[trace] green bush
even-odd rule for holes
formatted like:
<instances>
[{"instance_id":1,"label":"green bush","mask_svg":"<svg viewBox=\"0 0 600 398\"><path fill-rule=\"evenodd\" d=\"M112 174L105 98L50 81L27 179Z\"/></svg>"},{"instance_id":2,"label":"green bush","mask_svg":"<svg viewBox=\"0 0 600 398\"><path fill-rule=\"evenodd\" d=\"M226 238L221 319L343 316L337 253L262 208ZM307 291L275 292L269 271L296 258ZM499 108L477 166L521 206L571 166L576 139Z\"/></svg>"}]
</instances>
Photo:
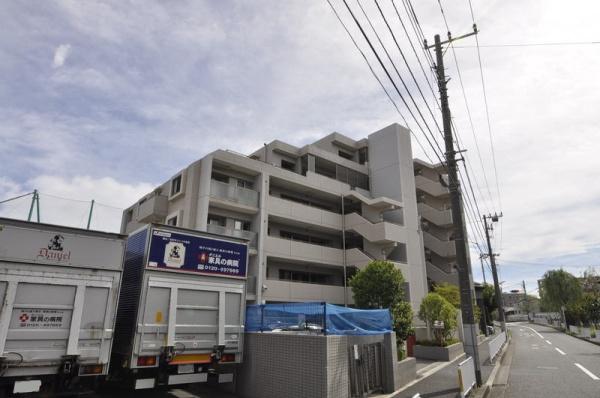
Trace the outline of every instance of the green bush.
<instances>
[{"instance_id":1,"label":"green bush","mask_svg":"<svg viewBox=\"0 0 600 398\"><path fill-rule=\"evenodd\" d=\"M447 340L451 337L457 326L457 309L449 302L440 295L436 293L429 293L422 301L418 315L421 320L425 321L430 330L433 330L434 338L439 346L445 346ZM439 321L443 322L443 328L434 328L434 322Z\"/></svg>"},{"instance_id":2,"label":"green bush","mask_svg":"<svg viewBox=\"0 0 600 398\"><path fill-rule=\"evenodd\" d=\"M446 347L457 343L461 341L455 338L451 338L444 341L443 345L440 345L438 341L427 340L417 341L416 343L417 345L428 346L439 346Z\"/></svg>"}]
</instances>

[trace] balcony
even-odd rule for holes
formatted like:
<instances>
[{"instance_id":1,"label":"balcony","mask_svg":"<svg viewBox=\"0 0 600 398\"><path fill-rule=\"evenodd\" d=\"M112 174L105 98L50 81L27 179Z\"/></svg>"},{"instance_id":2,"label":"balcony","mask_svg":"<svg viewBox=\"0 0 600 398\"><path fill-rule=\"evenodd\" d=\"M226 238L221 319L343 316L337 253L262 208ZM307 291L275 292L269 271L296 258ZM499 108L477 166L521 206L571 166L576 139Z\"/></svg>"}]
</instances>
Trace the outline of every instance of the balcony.
<instances>
[{"instance_id":1,"label":"balcony","mask_svg":"<svg viewBox=\"0 0 600 398\"><path fill-rule=\"evenodd\" d=\"M341 214L336 213L318 208L273 196L269 196L268 201L269 213L275 216L328 228L339 230L341 230L342 222Z\"/></svg>"},{"instance_id":2,"label":"balcony","mask_svg":"<svg viewBox=\"0 0 600 398\"><path fill-rule=\"evenodd\" d=\"M452 217L452 213L450 209L444 210L439 210L426 204L421 202L417 204L419 214L426 220L437 226L448 226L453 224Z\"/></svg>"},{"instance_id":3,"label":"balcony","mask_svg":"<svg viewBox=\"0 0 600 398\"><path fill-rule=\"evenodd\" d=\"M245 188L215 180L211 180L210 192L211 202L212 205L229 210L252 214L256 213L258 210L259 195L257 191Z\"/></svg>"},{"instance_id":4,"label":"balcony","mask_svg":"<svg viewBox=\"0 0 600 398\"><path fill-rule=\"evenodd\" d=\"M444 195L449 195L449 190L445 187L438 181L431 180L427 178L420 175L416 175L415 180L416 188L425 192L435 197L446 196Z\"/></svg>"},{"instance_id":5,"label":"balcony","mask_svg":"<svg viewBox=\"0 0 600 398\"><path fill-rule=\"evenodd\" d=\"M240 230L234 229L230 229L220 225L210 224L207 227L207 232L237 238L248 240L248 244L250 249L256 249L257 245L257 233L252 231Z\"/></svg>"},{"instance_id":6,"label":"balcony","mask_svg":"<svg viewBox=\"0 0 600 398\"><path fill-rule=\"evenodd\" d=\"M344 262L344 251L341 249L318 245L297 241L268 236L266 240L265 250L269 256L321 264L343 266ZM359 249L350 249L346 251L346 266L353 266L362 267L370 262L371 258Z\"/></svg>"},{"instance_id":7,"label":"balcony","mask_svg":"<svg viewBox=\"0 0 600 398\"><path fill-rule=\"evenodd\" d=\"M427 277L433 281L437 283L446 283L458 285L458 272L446 272L439 268L435 265L428 261L427 260L426 267Z\"/></svg>"},{"instance_id":8,"label":"balcony","mask_svg":"<svg viewBox=\"0 0 600 398\"><path fill-rule=\"evenodd\" d=\"M453 240L446 241L438 239L438 238L427 232L423 232L424 247L434 252L442 257L452 257L456 256L455 243Z\"/></svg>"},{"instance_id":9,"label":"balcony","mask_svg":"<svg viewBox=\"0 0 600 398\"><path fill-rule=\"evenodd\" d=\"M139 205L137 215L137 221L142 223L157 222L162 222L168 213L168 197L164 195L153 195Z\"/></svg>"},{"instance_id":10,"label":"balcony","mask_svg":"<svg viewBox=\"0 0 600 398\"><path fill-rule=\"evenodd\" d=\"M384 243L407 242L408 238L406 229L404 226L389 222L383 221L377 223L373 223L357 213L345 214L345 226L347 230L352 230L362 236L369 241L375 243Z\"/></svg>"},{"instance_id":11,"label":"balcony","mask_svg":"<svg viewBox=\"0 0 600 398\"><path fill-rule=\"evenodd\" d=\"M292 302L318 301L344 305L344 290L343 286L339 286L314 284L268 279L263 282L267 289L264 293L264 299L269 301ZM353 304L351 288L347 288L348 303Z\"/></svg>"}]
</instances>

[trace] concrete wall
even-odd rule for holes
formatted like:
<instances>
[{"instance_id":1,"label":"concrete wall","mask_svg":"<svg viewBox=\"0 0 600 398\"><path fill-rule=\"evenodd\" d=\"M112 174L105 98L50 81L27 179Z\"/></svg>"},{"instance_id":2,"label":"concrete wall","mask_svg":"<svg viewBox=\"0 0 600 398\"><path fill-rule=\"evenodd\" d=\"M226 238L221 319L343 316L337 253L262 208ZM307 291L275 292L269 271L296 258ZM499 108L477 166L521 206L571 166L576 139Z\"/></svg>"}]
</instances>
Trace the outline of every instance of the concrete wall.
<instances>
[{"instance_id":1,"label":"concrete wall","mask_svg":"<svg viewBox=\"0 0 600 398\"><path fill-rule=\"evenodd\" d=\"M267 333L246 333L245 338L245 347L244 362L239 374L237 392L243 398L298 398L303 397L326 398L346 398L350 396L349 385L347 340L345 336L325 336Z\"/></svg>"},{"instance_id":2,"label":"concrete wall","mask_svg":"<svg viewBox=\"0 0 600 398\"><path fill-rule=\"evenodd\" d=\"M244 398L304 398L308 397L313 398L343 398L350 397L349 352L351 345L360 344L382 343L383 352L383 372L382 377L384 393L391 393L400 387L402 381L412 379L417 370L411 368L410 364L400 367L397 358L395 333L369 336L339 336L305 335L281 333L245 333L244 362L238 374L237 393Z\"/></svg>"},{"instance_id":3,"label":"concrete wall","mask_svg":"<svg viewBox=\"0 0 600 398\"><path fill-rule=\"evenodd\" d=\"M371 192L373 197L383 196L397 200L403 203L404 221L407 232L407 261L409 269L409 275L404 275L410 285L412 309L417 312L422 299L428 291L422 236L417 208L410 131L397 124L394 124L368 136L369 146L369 159Z\"/></svg>"}]
</instances>

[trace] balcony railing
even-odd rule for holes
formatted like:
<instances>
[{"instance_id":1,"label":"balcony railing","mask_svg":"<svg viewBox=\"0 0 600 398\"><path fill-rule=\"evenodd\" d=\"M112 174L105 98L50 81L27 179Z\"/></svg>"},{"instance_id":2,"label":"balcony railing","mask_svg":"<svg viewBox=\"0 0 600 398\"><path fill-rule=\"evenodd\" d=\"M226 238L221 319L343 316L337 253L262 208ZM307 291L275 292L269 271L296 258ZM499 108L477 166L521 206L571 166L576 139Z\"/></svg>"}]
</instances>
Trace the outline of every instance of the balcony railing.
<instances>
[{"instance_id":1,"label":"balcony railing","mask_svg":"<svg viewBox=\"0 0 600 398\"><path fill-rule=\"evenodd\" d=\"M257 244L257 233L252 231L240 230L227 228L220 225L210 224L206 227L208 232L227 236L238 238L247 239L249 242L249 247L256 248Z\"/></svg>"},{"instance_id":2,"label":"balcony railing","mask_svg":"<svg viewBox=\"0 0 600 398\"><path fill-rule=\"evenodd\" d=\"M252 207L258 207L258 192L253 190L215 180L211 180L211 188L210 195L213 197Z\"/></svg>"}]
</instances>

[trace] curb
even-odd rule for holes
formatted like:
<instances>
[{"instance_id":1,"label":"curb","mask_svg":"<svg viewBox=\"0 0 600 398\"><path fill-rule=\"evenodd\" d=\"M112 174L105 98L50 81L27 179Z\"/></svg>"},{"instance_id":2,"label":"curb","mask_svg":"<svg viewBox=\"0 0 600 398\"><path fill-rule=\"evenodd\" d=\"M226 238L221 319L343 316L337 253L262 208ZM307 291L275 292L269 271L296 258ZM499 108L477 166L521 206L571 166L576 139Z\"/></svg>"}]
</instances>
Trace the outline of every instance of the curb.
<instances>
[{"instance_id":1,"label":"curb","mask_svg":"<svg viewBox=\"0 0 600 398\"><path fill-rule=\"evenodd\" d=\"M474 395L475 398L486 398L489 394L501 366L505 355L512 340L511 336L507 332L507 337L508 339L501 352L496 358L495 364L493 369L485 384L480 387Z\"/></svg>"}]
</instances>

